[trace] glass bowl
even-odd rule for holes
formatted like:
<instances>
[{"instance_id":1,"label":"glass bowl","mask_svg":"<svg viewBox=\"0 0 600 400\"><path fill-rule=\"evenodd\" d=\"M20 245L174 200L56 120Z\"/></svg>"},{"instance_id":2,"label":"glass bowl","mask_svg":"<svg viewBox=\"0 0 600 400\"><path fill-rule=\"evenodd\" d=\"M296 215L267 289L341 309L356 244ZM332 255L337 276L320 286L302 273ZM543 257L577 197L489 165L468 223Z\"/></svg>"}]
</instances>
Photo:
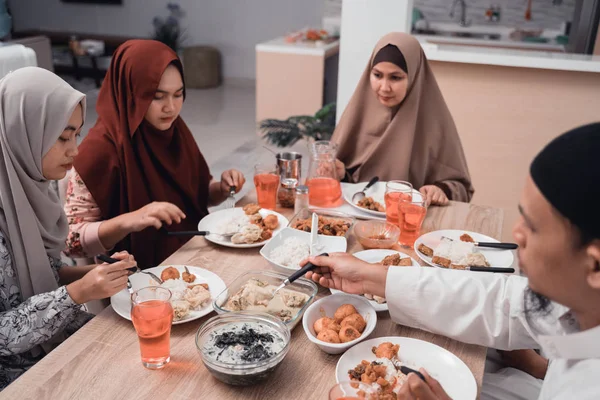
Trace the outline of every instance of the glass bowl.
<instances>
[{"instance_id":1,"label":"glass bowl","mask_svg":"<svg viewBox=\"0 0 600 400\"><path fill-rule=\"evenodd\" d=\"M398 242L400 234L400 228L395 225L385 221L373 220L367 220L365 221L359 221L354 227L354 233L358 241L366 249L390 249Z\"/></svg>"},{"instance_id":2,"label":"glass bowl","mask_svg":"<svg viewBox=\"0 0 600 400\"><path fill-rule=\"evenodd\" d=\"M233 313L237 313L237 311L232 311L225 308L229 296L238 292L244 284L248 282L252 277L266 282L271 285L278 286L286 280L290 274L286 274L270 271L250 271L241 275L213 300L213 307L218 314ZM285 287L285 290L289 290L299 292L309 296L308 300L290 320L283 322L288 326L290 330L293 330L301 320L305 311L313 301L318 291L317 285L313 282L304 278L300 278Z\"/></svg>"},{"instance_id":3,"label":"glass bowl","mask_svg":"<svg viewBox=\"0 0 600 400\"><path fill-rule=\"evenodd\" d=\"M215 378L227 384L238 386L245 386L254 384L264 380L270 376L281 363L289 351L291 334L289 328L279 319L268 314L243 311L217 315L205 322L197 331L195 340L197 349L205 366ZM227 362L216 359L209 350L209 343L215 330L238 326L247 324L251 327L259 327L264 331L268 331L276 337L275 341L282 340L282 349L268 358L257 362Z\"/></svg>"}]
</instances>

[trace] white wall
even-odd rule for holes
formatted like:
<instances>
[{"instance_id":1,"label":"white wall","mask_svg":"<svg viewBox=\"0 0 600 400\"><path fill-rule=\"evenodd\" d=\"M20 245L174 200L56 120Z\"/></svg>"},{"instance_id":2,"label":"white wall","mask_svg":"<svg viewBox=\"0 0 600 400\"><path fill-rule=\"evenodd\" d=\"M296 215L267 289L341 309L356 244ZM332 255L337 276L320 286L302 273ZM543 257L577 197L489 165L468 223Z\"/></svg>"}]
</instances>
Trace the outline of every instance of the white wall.
<instances>
[{"instance_id":1,"label":"white wall","mask_svg":"<svg viewBox=\"0 0 600 400\"><path fill-rule=\"evenodd\" d=\"M338 122L368 62L375 45L380 38L390 32L410 32L410 17L412 17L412 0L343 0L338 84L337 107L337 120Z\"/></svg>"},{"instance_id":2,"label":"white wall","mask_svg":"<svg viewBox=\"0 0 600 400\"><path fill-rule=\"evenodd\" d=\"M178 2L187 14L183 21L183 25L187 30L188 40L185 45L204 44L216 46L222 52L224 63L224 76L230 77L255 79L255 53L254 46L258 43L283 35L288 32L307 26L320 26L323 12L323 0L179 0ZM36 29L146 37L152 33L152 19L157 15L163 16L167 15L166 5L169 0L124 0L122 6L71 4L63 3L59 0L8 0L13 15L15 30Z\"/></svg>"}]
</instances>

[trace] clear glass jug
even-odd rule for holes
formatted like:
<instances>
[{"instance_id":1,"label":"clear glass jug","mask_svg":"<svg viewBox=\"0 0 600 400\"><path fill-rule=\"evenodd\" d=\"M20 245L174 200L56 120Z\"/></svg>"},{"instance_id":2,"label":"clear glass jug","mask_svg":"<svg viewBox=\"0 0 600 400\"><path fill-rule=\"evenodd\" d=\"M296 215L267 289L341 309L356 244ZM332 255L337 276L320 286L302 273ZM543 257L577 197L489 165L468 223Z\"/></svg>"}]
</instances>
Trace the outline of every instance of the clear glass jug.
<instances>
[{"instance_id":1,"label":"clear glass jug","mask_svg":"<svg viewBox=\"0 0 600 400\"><path fill-rule=\"evenodd\" d=\"M311 155L306 183L309 189L309 202L311 206L322 207L335 207L341 204L342 193L340 183L337 178L335 162L337 153L338 146L328 141L316 141L309 144L310 155Z\"/></svg>"}]
</instances>

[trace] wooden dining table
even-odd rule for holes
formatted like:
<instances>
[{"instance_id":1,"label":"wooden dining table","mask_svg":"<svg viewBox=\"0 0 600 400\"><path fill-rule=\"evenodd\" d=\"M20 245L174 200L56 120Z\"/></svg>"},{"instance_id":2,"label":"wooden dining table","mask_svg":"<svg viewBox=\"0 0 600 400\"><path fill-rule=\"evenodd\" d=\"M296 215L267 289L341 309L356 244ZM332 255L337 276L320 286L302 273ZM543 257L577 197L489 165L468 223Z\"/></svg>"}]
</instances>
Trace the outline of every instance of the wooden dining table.
<instances>
[{"instance_id":1,"label":"wooden dining table","mask_svg":"<svg viewBox=\"0 0 600 400\"><path fill-rule=\"evenodd\" d=\"M109 306L0 393L0 399L111 399L201 399L205 400L214 399L283 399L288 400L327 399L329 391L336 383L335 368L340 356L326 354L308 339L300 323L292 332L290 350L286 357L268 380L249 387L229 386L215 379L204 366L195 345L195 335L199 327L215 314L184 324L173 326L171 334L171 362L161 370L150 370L142 367L137 335L131 322L121 317ZM214 244L201 237L194 237L162 264L198 266L216 273L228 284L245 272L251 270L270 270L270 264L260 256L258 249L233 249ZM447 207L430 207L421 232L443 229L457 229L478 232L500 240L502 231L503 211L495 208L463 203L452 202ZM428 341L444 348L455 354L471 369L480 390L487 349L477 345L467 344L439 335L393 323L388 312L378 313L378 324L370 337L401 336ZM364 250L351 233L348 238L348 253ZM255 193L242 198L238 205L255 202ZM288 209L277 209L289 219L294 212ZM317 297L328 296L329 290L321 287ZM411 249L400 249L416 259L420 260Z\"/></svg>"}]
</instances>

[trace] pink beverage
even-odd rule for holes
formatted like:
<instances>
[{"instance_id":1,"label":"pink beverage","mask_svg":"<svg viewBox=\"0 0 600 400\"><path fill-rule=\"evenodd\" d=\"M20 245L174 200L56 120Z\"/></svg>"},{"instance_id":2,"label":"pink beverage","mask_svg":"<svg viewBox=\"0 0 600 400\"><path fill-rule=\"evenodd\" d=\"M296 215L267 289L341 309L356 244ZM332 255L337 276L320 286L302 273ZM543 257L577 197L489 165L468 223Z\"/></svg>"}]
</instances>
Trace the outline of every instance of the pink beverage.
<instances>
[{"instance_id":1,"label":"pink beverage","mask_svg":"<svg viewBox=\"0 0 600 400\"><path fill-rule=\"evenodd\" d=\"M267 165L259 164L254 166L254 183L256 188L258 204L263 208L273 210L276 208L277 198L280 182L280 176L278 172L278 167L275 165Z\"/></svg>"},{"instance_id":2,"label":"pink beverage","mask_svg":"<svg viewBox=\"0 0 600 400\"><path fill-rule=\"evenodd\" d=\"M395 225L399 227L398 214L398 206L401 201L412 201L412 186L409 182L403 181L389 181L386 185L386 192L384 198L386 206L386 221Z\"/></svg>"},{"instance_id":3,"label":"pink beverage","mask_svg":"<svg viewBox=\"0 0 600 400\"><path fill-rule=\"evenodd\" d=\"M316 178L311 178L307 180L306 185L309 189L309 204L313 206L328 208L337 206L342 196L341 185L337 179L322 177L318 177Z\"/></svg>"},{"instance_id":4,"label":"pink beverage","mask_svg":"<svg viewBox=\"0 0 600 400\"><path fill-rule=\"evenodd\" d=\"M139 339L142 363L146 368L153 369L158 369L164 367L170 360L170 334L173 317L173 310L170 302L171 292L167 289L158 287L149 287L138 290L132 296L133 303L131 317Z\"/></svg>"},{"instance_id":5,"label":"pink beverage","mask_svg":"<svg viewBox=\"0 0 600 400\"><path fill-rule=\"evenodd\" d=\"M399 243L404 246L413 247L415 241L420 235L420 231L427 212L426 204L423 201L415 202L404 201L406 202L400 202L398 206L398 220L401 233L400 232Z\"/></svg>"}]
</instances>

